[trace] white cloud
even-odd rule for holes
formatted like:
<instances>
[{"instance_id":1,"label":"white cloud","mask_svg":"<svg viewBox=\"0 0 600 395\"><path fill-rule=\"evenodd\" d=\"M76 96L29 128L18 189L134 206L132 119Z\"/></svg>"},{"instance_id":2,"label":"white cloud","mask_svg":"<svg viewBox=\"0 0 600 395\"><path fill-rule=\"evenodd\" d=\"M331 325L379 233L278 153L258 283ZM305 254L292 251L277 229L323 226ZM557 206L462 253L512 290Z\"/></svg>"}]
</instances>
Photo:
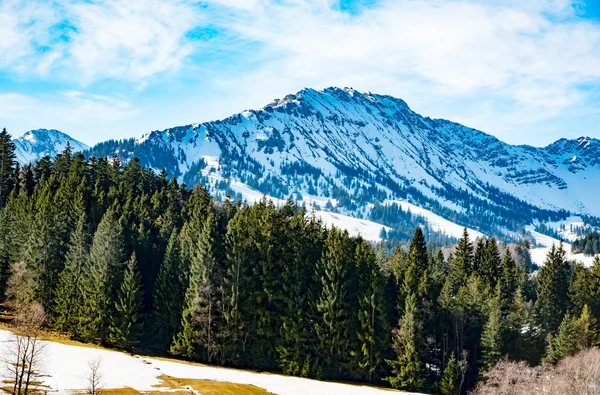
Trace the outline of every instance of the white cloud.
<instances>
[{"instance_id":1,"label":"white cloud","mask_svg":"<svg viewBox=\"0 0 600 395\"><path fill-rule=\"evenodd\" d=\"M0 93L0 117L4 119L39 119L39 123L46 122L54 123L58 120L67 120L72 124L86 125L91 122L109 122L127 118L137 113L138 109L121 99L98 95L94 95L74 90L61 92L51 96L46 95L39 97L30 96L12 92Z\"/></svg>"},{"instance_id":2,"label":"white cloud","mask_svg":"<svg viewBox=\"0 0 600 395\"><path fill-rule=\"evenodd\" d=\"M600 86L600 25L578 18L570 2L561 0L505 1L451 0L385 0L355 16L342 13L320 0L298 0L289 2L269 1L251 13L239 11L236 18L224 22L225 27L251 42L260 42L263 46L264 65L228 83L232 86L246 86L249 91L293 90L303 86L351 85L360 89L393 94L404 98L415 107L453 118L478 120L474 126L493 131L530 121L555 117L565 110L584 103L587 95L579 89L579 84L590 83ZM484 100L489 116L484 119L454 106L453 100L471 99L473 108L479 106L478 100ZM515 123L506 124L503 117L507 117Z\"/></svg>"},{"instance_id":3,"label":"white cloud","mask_svg":"<svg viewBox=\"0 0 600 395\"><path fill-rule=\"evenodd\" d=\"M111 78L140 81L161 72L178 69L183 61L193 50L192 43L184 37L188 31L200 24L202 20L189 2L184 1L136 0L129 1L111 0L104 0L91 3L72 4L69 8L71 22L76 28L71 35L71 42L69 46L70 62L74 62L85 80L93 81L105 78Z\"/></svg>"}]
</instances>

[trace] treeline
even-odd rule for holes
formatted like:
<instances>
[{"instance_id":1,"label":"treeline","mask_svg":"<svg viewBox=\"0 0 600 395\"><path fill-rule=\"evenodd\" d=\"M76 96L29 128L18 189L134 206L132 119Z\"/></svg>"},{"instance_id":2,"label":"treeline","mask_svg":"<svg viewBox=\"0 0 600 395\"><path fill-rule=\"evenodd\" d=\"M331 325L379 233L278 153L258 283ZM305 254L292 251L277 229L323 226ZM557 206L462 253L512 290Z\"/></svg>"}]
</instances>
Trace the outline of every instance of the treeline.
<instances>
[{"instance_id":1,"label":"treeline","mask_svg":"<svg viewBox=\"0 0 600 395\"><path fill-rule=\"evenodd\" d=\"M562 246L553 248L538 275L533 277L526 266L517 265L509 250L501 251L495 239L469 240L466 231L448 259L439 251L428 250L422 230L418 227L406 253L401 248L391 255L336 228L328 230L291 201L279 208L265 200L251 206L215 201L201 185L191 190L165 175L142 168L136 159L124 165L117 159L89 159L68 149L53 160L47 158L22 168L16 166L10 138L5 131L0 136L0 158L9 158L0 169L0 202L5 202L0 213L0 296L13 308L34 303L42 305L49 318L49 326L76 339L123 348L144 348L209 363L280 372L297 376L387 384L400 389L456 394L475 385L481 373L503 357L537 363L545 356L553 362L595 342L591 336L585 345L566 341L578 331L597 327L592 318L600 313L600 260L590 270L567 263ZM590 325L580 324L587 313Z\"/></svg>"},{"instance_id":2,"label":"treeline","mask_svg":"<svg viewBox=\"0 0 600 395\"><path fill-rule=\"evenodd\" d=\"M582 253L587 256L593 256L600 253L600 233L596 232L590 232L583 237L575 240L572 245L572 253Z\"/></svg>"}]
</instances>

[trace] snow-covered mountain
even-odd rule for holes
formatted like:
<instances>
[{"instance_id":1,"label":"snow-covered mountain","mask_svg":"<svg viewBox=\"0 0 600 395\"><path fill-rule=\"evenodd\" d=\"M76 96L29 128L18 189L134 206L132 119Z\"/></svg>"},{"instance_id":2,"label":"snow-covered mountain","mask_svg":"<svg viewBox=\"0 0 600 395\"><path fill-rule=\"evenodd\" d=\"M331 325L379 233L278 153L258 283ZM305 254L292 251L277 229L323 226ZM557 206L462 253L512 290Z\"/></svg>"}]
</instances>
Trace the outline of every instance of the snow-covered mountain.
<instances>
[{"instance_id":1,"label":"snow-covered mountain","mask_svg":"<svg viewBox=\"0 0 600 395\"><path fill-rule=\"evenodd\" d=\"M74 151L83 151L89 148L87 145L72 138L66 134L56 130L39 129L26 132L23 136L13 140L16 146L16 152L17 160L22 164L34 162L45 156L50 156L52 157L61 152L65 149L68 143L72 146Z\"/></svg>"},{"instance_id":2,"label":"snow-covered mountain","mask_svg":"<svg viewBox=\"0 0 600 395\"><path fill-rule=\"evenodd\" d=\"M237 186L244 185L277 198L293 197L305 201L329 202L341 212L367 218L374 201L399 200L408 201L459 223L491 233L492 227L513 230L522 225L566 217L566 213L600 215L600 206L596 202L600 187L600 141L585 137L575 140L562 139L544 148L510 145L480 131L445 120L424 117L412 111L404 101L393 97L359 92L350 88L329 88L322 91L307 89L273 102L258 110L249 110L219 121L188 125L150 133L137 140L113 141L102 143L88 151L88 155L103 156L117 153L125 159L137 156L146 165L158 170L163 168L190 184L200 181L210 184L213 191L238 192Z\"/></svg>"}]
</instances>

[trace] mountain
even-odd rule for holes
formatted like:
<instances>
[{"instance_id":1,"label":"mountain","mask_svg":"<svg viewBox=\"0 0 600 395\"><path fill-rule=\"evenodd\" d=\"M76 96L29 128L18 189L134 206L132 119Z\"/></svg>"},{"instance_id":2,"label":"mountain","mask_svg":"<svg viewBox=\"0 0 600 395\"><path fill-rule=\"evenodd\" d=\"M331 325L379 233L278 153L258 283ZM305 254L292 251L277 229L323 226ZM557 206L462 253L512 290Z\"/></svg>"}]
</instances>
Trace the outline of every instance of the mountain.
<instances>
[{"instance_id":1,"label":"mountain","mask_svg":"<svg viewBox=\"0 0 600 395\"><path fill-rule=\"evenodd\" d=\"M394 97L360 92L353 89L329 88L321 91L306 89L269 104L258 110L249 110L222 120L171 128L146 134L142 138L101 143L87 151L87 155L105 156L117 153L125 160L138 156L143 164L159 170L163 168L190 184L200 181L209 184L213 191L244 195L242 186L248 186L262 193L281 199L292 197L321 206L329 203L340 212L360 217L369 217L375 202L407 201L465 225L491 233L517 231L526 224L566 218L567 213L600 215L596 199L600 192L600 158L600 141L586 137L575 140L560 140L544 148L510 145L480 131L446 120L424 117L412 111L405 102Z\"/></svg>"},{"instance_id":2,"label":"mountain","mask_svg":"<svg viewBox=\"0 0 600 395\"><path fill-rule=\"evenodd\" d=\"M17 160L22 164L34 162L45 156L50 156L52 157L61 152L65 149L68 143L72 146L74 151L83 151L89 148L87 145L72 138L66 134L56 130L39 129L26 132L23 136L13 140L16 146L16 150Z\"/></svg>"}]
</instances>

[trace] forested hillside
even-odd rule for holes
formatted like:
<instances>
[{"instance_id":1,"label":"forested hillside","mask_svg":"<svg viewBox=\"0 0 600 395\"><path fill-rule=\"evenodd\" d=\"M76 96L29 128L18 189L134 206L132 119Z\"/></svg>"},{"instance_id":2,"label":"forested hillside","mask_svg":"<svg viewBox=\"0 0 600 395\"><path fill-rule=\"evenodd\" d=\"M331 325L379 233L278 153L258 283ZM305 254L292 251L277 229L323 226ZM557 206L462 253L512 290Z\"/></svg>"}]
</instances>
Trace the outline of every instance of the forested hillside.
<instances>
[{"instance_id":1,"label":"forested hillside","mask_svg":"<svg viewBox=\"0 0 600 395\"><path fill-rule=\"evenodd\" d=\"M317 378L369 382L409 390L453 394L473 387L482 372L504 357L538 363L543 358L554 364L567 355L598 344L596 317L600 315L600 260L596 260L591 270L567 262L562 245L552 248L544 266L535 276L493 238L470 241L466 232L449 257L427 248L421 229L417 227L407 253L399 249L392 254L337 229L328 229L291 201L280 208L266 200L253 205L215 201L201 184L191 189L141 166L136 159L124 165L117 159L89 158L67 149L53 160L46 158L21 168L14 163L14 148L6 131L0 134L0 296L6 307L17 311L33 303L40 303L50 318L49 327L80 340L128 349L149 349L203 362Z\"/></svg>"}]
</instances>

